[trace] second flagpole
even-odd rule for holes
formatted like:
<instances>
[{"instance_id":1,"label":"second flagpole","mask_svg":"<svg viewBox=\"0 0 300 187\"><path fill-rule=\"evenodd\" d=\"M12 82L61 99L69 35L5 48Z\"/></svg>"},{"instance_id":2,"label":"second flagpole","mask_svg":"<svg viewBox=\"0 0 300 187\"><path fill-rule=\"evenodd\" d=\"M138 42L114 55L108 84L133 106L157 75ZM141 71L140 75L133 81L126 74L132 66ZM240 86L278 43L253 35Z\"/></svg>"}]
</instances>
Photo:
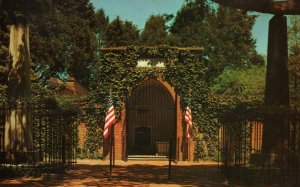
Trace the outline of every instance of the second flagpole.
<instances>
[{"instance_id":1,"label":"second flagpole","mask_svg":"<svg viewBox=\"0 0 300 187\"><path fill-rule=\"evenodd\" d=\"M110 142L110 163L109 172L109 176L110 180L112 180L112 176L113 160L113 152L114 136L114 127L113 125L111 129Z\"/></svg>"}]
</instances>

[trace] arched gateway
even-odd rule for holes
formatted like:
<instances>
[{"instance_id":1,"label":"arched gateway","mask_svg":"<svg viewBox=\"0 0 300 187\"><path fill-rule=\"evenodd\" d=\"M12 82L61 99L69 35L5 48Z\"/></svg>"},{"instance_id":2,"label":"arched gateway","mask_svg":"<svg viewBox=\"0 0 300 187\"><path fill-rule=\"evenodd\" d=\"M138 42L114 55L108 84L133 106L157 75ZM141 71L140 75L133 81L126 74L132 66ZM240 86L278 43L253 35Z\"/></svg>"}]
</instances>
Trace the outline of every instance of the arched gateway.
<instances>
[{"instance_id":1,"label":"arched gateway","mask_svg":"<svg viewBox=\"0 0 300 187\"><path fill-rule=\"evenodd\" d=\"M151 78L144 81L136 88L128 101L126 106L127 110L126 116L127 118L126 124L127 136L127 153L129 158L136 157L142 157L165 156L169 154L170 150L174 156L176 140L176 106L174 98L163 84L157 80Z\"/></svg>"},{"instance_id":2,"label":"arched gateway","mask_svg":"<svg viewBox=\"0 0 300 187\"><path fill-rule=\"evenodd\" d=\"M184 107L182 104L180 95L176 93L175 89L165 80L162 72L157 71L157 74L145 76L143 80L136 86L130 89L131 91L130 96L124 101L119 120L115 123L113 133L114 142L113 146L114 160L124 160L138 158L159 158L159 159L170 156L177 161L190 160L194 160L194 143L192 139L186 140L186 124L183 120ZM198 59L202 54L202 48L195 48L159 47L155 48L151 47L138 47L134 48L126 47L119 47L117 48L104 48L100 51L110 59L115 55L119 57L126 54L131 54L133 50L137 56L136 60L129 59L125 60L127 64L136 63L136 70L143 70L147 71L156 68L162 70L166 68L171 62L169 58L171 56L176 59L185 62L184 56L187 52L195 54ZM104 155L109 158L109 139L104 144ZM121 59L119 63L124 63Z\"/></svg>"},{"instance_id":3,"label":"arched gateway","mask_svg":"<svg viewBox=\"0 0 300 187\"><path fill-rule=\"evenodd\" d=\"M194 150L194 144L193 140L188 143L185 137L185 134L183 118L183 111L180 105L180 96L176 94L175 90L165 81L160 78L148 78L141 82L133 91L130 97L126 102L121 114L121 120L117 121L114 127L114 159L119 160L123 160L141 158L150 159L157 158L159 159L168 157L171 152L172 158L179 161L186 160L193 160ZM109 144L108 142L104 144L104 148L107 158L109 155Z\"/></svg>"}]
</instances>

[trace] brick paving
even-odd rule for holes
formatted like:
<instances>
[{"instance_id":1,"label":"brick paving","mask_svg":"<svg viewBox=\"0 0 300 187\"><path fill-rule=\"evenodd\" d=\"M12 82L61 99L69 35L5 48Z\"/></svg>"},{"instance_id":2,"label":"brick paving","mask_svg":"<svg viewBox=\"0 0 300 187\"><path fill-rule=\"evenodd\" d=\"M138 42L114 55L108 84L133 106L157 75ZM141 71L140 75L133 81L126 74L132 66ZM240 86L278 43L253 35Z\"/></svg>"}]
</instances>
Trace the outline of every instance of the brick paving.
<instances>
[{"instance_id":1,"label":"brick paving","mask_svg":"<svg viewBox=\"0 0 300 187\"><path fill-rule=\"evenodd\" d=\"M168 186L172 187L185 186L215 187L230 186L234 187L238 185L226 185L225 179L218 170L216 163L207 162L195 163L181 162L176 164L172 162L172 176L171 180L168 180L168 161L130 161L126 162L120 161L116 161L113 171L112 180L109 180L108 173L108 161L90 160L79 160L74 169L69 170L64 174L56 175L46 174L39 178L26 178L8 179L0 181L0 186L28 186L32 187L39 186L112 186L142 186L140 187Z\"/></svg>"}]
</instances>

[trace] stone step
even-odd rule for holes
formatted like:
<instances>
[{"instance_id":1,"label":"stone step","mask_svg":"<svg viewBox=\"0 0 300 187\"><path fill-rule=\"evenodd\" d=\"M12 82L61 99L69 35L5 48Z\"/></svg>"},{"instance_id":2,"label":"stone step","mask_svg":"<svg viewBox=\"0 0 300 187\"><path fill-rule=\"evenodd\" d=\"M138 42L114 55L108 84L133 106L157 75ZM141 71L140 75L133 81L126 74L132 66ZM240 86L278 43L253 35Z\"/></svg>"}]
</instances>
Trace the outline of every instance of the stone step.
<instances>
[{"instance_id":1,"label":"stone step","mask_svg":"<svg viewBox=\"0 0 300 187\"><path fill-rule=\"evenodd\" d=\"M138 161L136 160L145 161L167 161L168 159L168 157L166 156L150 155L128 155L128 160L133 160Z\"/></svg>"}]
</instances>

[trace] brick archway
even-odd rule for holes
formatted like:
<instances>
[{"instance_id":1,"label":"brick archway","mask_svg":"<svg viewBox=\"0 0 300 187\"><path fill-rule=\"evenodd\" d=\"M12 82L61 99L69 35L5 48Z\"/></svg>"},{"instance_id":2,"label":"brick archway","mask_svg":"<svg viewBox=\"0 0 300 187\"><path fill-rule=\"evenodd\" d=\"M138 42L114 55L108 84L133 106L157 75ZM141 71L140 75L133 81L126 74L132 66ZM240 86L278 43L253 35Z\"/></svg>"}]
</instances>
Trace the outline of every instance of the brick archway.
<instances>
[{"instance_id":1,"label":"brick archway","mask_svg":"<svg viewBox=\"0 0 300 187\"><path fill-rule=\"evenodd\" d=\"M176 93L174 88L166 81L161 77L159 77L154 79L157 85L164 89L168 96L172 101L175 107L174 112L174 135L175 133L174 142L174 156L177 161L188 161L186 160L192 161L194 158L194 144L192 141L188 145L184 135L185 134L183 126L187 125L183 122L183 111L181 107L180 96ZM121 113L121 120L115 124L114 133L114 159L119 160L127 160L128 152L128 131L127 125L128 125L128 115L126 103L124 103L123 109ZM107 157L108 155L108 144L104 147ZM150 78L147 78L141 82L138 87L144 83Z\"/></svg>"},{"instance_id":2,"label":"brick archway","mask_svg":"<svg viewBox=\"0 0 300 187\"><path fill-rule=\"evenodd\" d=\"M174 146L176 143L176 138L175 109L176 111L175 101L164 85L157 80L152 78L149 78L145 80L134 89L131 96L126 103L126 127L127 135L126 139L127 147L127 154L129 158L146 157L156 157L169 155L169 149L174 155Z\"/></svg>"}]
</instances>

